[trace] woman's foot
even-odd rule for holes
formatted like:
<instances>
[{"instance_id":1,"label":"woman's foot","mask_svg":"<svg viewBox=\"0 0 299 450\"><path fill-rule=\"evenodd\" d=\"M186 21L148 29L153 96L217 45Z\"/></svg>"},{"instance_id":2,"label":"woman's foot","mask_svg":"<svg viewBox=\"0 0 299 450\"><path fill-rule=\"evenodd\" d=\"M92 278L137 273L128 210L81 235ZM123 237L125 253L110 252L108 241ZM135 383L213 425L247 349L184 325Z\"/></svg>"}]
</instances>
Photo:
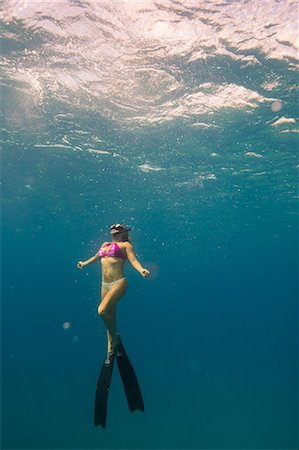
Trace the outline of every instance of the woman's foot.
<instances>
[{"instance_id":1,"label":"woman's foot","mask_svg":"<svg viewBox=\"0 0 299 450\"><path fill-rule=\"evenodd\" d=\"M121 340L119 334L117 334L115 338L112 338L112 339L108 341L108 355L110 355L117 352L117 348Z\"/></svg>"}]
</instances>

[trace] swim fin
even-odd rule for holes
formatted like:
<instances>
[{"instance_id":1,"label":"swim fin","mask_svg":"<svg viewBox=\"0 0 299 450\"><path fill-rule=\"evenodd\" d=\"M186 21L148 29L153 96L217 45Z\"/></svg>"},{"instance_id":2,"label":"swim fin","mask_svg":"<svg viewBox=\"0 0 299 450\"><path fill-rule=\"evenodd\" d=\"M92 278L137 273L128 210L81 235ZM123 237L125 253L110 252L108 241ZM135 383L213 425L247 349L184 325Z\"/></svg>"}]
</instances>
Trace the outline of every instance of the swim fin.
<instances>
[{"instance_id":1,"label":"swim fin","mask_svg":"<svg viewBox=\"0 0 299 450\"><path fill-rule=\"evenodd\" d=\"M105 429L106 425L107 413L107 407L108 397L112 375L115 355L115 351L106 357L101 370L96 389L95 405L94 414L94 422L95 426L101 425Z\"/></svg>"},{"instance_id":2,"label":"swim fin","mask_svg":"<svg viewBox=\"0 0 299 450\"><path fill-rule=\"evenodd\" d=\"M143 401L142 396L138 382L134 369L127 355L121 340L120 341L116 350L116 358L119 370L124 387L126 395L129 408L131 412L137 410L144 411L144 405Z\"/></svg>"}]
</instances>

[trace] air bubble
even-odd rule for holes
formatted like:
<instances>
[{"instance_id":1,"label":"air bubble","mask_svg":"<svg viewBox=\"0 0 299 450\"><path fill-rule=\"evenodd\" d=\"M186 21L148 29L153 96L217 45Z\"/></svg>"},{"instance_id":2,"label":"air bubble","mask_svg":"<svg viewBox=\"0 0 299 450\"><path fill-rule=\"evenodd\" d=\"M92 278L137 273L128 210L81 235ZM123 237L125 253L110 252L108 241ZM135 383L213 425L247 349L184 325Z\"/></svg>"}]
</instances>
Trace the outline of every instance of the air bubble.
<instances>
[{"instance_id":1,"label":"air bubble","mask_svg":"<svg viewBox=\"0 0 299 450\"><path fill-rule=\"evenodd\" d=\"M281 110L282 106L283 106L281 101L277 100L273 102L271 106L271 110L274 112L277 112Z\"/></svg>"}]
</instances>

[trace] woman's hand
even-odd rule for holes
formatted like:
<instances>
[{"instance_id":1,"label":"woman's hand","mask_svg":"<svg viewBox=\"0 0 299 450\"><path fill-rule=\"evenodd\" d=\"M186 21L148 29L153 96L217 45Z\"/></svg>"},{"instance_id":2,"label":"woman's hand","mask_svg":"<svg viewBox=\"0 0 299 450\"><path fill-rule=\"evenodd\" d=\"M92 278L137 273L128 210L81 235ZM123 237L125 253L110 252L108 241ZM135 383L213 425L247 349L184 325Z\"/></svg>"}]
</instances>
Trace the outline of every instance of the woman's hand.
<instances>
[{"instance_id":1,"label":"woman's hand","mask_svg":"<svg viewBox=\"0 0 299 450\"><path fill-rule=\"evenodd\" d=\"M100 257L98 253L98 251L95 255L87 260L83 261L79 261L77 264L77 268L82 269L86 266L98 260Z\"/></svg>"},{"instance_id":2,"label":"woman's hand","mask_svg":"<svg viewBox=\"0 0 299 450\"><path fill-rule=\"evenodd\" d=\"M144 268L142 268L140 272L143 277L148 277L150 274L149 270L148 270Z\"/></svg>"}]
</instances>

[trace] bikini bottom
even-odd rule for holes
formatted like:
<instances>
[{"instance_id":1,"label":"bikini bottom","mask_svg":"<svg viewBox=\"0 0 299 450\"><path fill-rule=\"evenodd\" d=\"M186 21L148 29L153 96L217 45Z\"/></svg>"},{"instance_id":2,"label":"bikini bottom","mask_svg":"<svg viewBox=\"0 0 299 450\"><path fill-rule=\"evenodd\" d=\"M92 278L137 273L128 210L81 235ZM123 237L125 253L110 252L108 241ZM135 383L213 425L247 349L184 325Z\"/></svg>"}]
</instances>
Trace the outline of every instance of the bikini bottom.
<instances>
[{"instance_id":1,"label":"bikini bottom","mask_svg":"<svg viewBox=\"0 0 299 450\"><path fill-rule=\"evenodd\" d=\"M108 291L110 290L122 280L126 278L123 277L119 279L112 282L106 282L102 281L102 287L103 287Z\"/></svg>"}]
</instances>

